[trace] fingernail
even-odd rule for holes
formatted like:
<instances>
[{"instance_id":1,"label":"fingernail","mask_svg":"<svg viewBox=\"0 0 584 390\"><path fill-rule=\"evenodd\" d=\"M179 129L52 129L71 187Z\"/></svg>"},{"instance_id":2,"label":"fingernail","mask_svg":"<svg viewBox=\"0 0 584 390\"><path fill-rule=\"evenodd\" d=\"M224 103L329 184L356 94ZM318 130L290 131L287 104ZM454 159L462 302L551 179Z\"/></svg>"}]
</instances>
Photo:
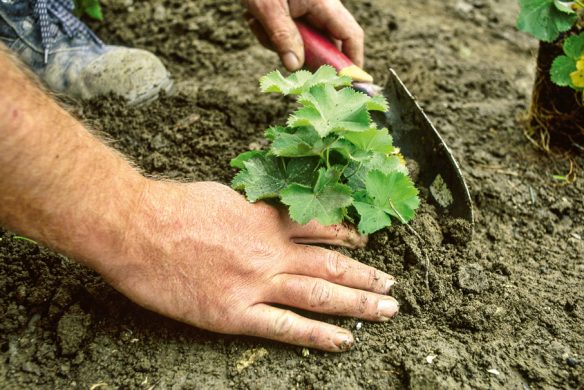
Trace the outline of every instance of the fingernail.
<instances>
[{"instance_id":1,"label":"fingernail","mask_svg":"<svg viewBox=\"0 0 584 390\"><path fill-rule=\"evenodd\" d=\"M389 278L388 278L386 282L384 292L387 293L388 293L395 284L396 283L395 279Z\"/></svg>"},{"instance_id":2,"label":"fingernail","mask_svg":"<svg viewBox=\"0 0 584 390\"><path fill-rule=\"evenodd\" d=\"M349 231L349 235L348 240L351 245L356 248L362 248L366 246L368 240L366 236L360 234L356 231L352 229Z\"/></svg>"},{"instance_id":3,"label":"fingernail","mask_svg":"<svg viewBox=\"0 0 584 390\"><path fill-rule=\"evenodd\" d=\"M354 341L352 334L344 332L339 332L334 336L333 341L339 350L339 351L343 352L348 350L352 348Z\"/></svg>"},{"instance_id":4,"label":"fingernail","mask_svg":"<svg viewBox=\"0 0 584 390\"><path fill-rule=\"evenodd\" d=\"M391 298L386 298L380 300L378 304L378 315L381 321L387 321L391 318L395 316L399 310L399 303L395 299Z\"/></svg>"},{"instance_id":5,"label":"fingernail","mask_svg":"<svg viewBox=\"0 0 584 390\"><path fill-rule=\"evenodd\" d=\"M283 54L281 58L284 65L289 71L294 71L299 69L300 67L300 63L298 57L292 52L286 52L288 53Z\"/></svg>"}]
</instances>

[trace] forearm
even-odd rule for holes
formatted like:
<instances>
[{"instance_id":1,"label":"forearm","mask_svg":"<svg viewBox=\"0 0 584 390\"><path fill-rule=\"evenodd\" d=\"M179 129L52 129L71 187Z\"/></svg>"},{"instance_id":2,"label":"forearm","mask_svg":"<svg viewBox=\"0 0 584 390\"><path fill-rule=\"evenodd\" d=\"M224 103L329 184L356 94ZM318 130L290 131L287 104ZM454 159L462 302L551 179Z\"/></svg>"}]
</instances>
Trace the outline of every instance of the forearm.
<instances>
[{"instance_id":1,"label":"forearm","mask_svg":"<svg viewBox=\"0 0 584 390\"><path fill-rule=\"evenodd\" d=\"M102 143L49 97L26 75L0 44L0 84L2 88L0 94L0 224L42 242L55 249L86 262L107 254L101 252L120 248L123 244L123 232L134 206L138 202L145 180L120 155Z\"/></svg>"}]
</instances>

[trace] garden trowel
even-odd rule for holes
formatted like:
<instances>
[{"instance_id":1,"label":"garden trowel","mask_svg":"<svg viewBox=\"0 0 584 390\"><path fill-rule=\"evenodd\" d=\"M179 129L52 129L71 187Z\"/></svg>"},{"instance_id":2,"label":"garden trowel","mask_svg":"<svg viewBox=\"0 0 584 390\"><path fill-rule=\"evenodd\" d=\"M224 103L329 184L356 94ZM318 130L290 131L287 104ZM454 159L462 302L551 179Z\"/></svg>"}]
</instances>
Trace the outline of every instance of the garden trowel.
<instances>
[{"instance_id":1,"label":"garden trowel","mask_svg":"<svg viewBox=\"0 0 584 390\"><path fill-rule=\"evenodd\" d=\"M373 117L378 126L388 128L394 139L394 143L405 157L416 162L420 172L417 181L417 185L428 189L428 201L437 205L440 210L456 218L461 218L467 221L473 226L474 220L471 198L466 184L456 160L440 135L393 69L389 69L389 78L384 89L375 85L371 76L356 65L319 31L301 22L296 22L304 42L305 54L305 66L313 72L325 63L336 68L340 75L351 77L354 81L353 87L371 96L382 93L389 102L389 111Z\"/></svg>"}]
</instances>

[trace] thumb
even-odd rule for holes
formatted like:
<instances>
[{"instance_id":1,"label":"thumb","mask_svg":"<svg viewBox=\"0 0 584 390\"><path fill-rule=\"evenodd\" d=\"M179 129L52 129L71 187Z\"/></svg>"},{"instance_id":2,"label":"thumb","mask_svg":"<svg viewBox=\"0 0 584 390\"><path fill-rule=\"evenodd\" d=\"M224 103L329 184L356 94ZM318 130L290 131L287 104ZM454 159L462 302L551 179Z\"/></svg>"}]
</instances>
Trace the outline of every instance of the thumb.
<instances>
[{"instance_id":1,"label":"thumb","mask_svg":"<svg viewBox=\"0 0 584 390\"><path fill-rule=\"evenodd\" d=\"M283 64L289 71L294 71L302 67L304 60L304 47L302 39L298 30L290 14L287 1L262 0L257 0L248 2L249 12L259 21L272 44L275 51L278 53Z\"/></svg>"}]
</instances>

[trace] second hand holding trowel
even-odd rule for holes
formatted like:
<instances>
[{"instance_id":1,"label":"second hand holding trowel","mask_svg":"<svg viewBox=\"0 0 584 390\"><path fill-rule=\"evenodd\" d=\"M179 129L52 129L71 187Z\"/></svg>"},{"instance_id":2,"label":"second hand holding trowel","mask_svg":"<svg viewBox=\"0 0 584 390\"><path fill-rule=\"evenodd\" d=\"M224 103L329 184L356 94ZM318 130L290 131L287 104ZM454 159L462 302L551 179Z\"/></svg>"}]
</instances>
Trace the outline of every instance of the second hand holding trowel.
<instances>
[{"instance_id":1,"label":"second hand holding trowel","mask_svg":"<svg viewBox=\"0 0 584 390\"><path fill-rule=\"evenodd\" d=\"M372 116L379 127L387 127L393 136L395 144L406 158L414 160L418 164L419 170L418 185L428 189L434 202L443 211L454 217L466 220L472 225L474 221L472 205L469 192L457 162L441 137L412 95L406 88L393 69L389 69L389 77L385 88L375 85L371 76L356 65L319 31L297 20L297 26L303 39L305 52L305 66L313 72L323 65L331 65L343 76L347 76L354 80L353 88L372 96L382 93L389 103L389 111Z\"/></svg>"}]
</instances>

